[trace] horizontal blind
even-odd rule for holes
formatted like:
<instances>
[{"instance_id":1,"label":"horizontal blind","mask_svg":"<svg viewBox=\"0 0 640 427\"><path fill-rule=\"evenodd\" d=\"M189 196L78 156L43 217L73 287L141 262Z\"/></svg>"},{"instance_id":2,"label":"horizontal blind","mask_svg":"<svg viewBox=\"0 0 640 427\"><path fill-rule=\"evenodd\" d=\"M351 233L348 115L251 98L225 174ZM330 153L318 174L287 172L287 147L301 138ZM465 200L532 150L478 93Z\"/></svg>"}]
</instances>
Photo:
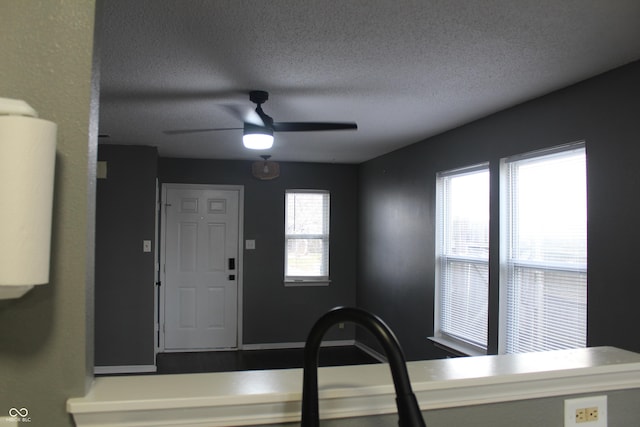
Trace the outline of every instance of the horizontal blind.
<instances>
[{"instance_id":1,"label":"horizontal blind","mask_svg":"<svg viewBox=\"0 0 640 427\"><path fill-rule=\"evenodd\" d=\"M583 145L579 145L563 150L507 162L508 223L506 333L505 352L513 353L582 347L586 346L586 302L587 294L586 267L587 257L586 234L586 159Z\"/></svg>"},{"instance_id":2,"label":"horizontal blind","mask_svg":"<svg viewBox=\"0 0 640 427\"><path fill-rule=\"evenodd\" d=\"M286 278L328 278L329 272L329 229L330 207L330 196L328 192L320 191L297 191L289 190L286 192L285 223L286 243L285 272Z\"/></svg>"},{"instance_id":3,"label":"horizontal blind","mask_svg":"<svg viewBox=\"0 0 640 427\"><path fill-rule=\"evenodd\" d=\"M508 335L506 353L516 353L586 347L586 273L552 271L534 268L514 267L511 273L512 279L507 297L509 309L509 327L512 332Z\"/></svg>"},{"instance_id":4,"label":"horizontal blind","mask_svg":"<svg viewBox=\"0 0 640 427\"><path fill-rule=\"evenodd\" d=\"M488 263L474 263L466 261L449 260L445 258L444 263L441 289L440 312L440 333L455 339L465 342L483 349L487 348L488 270Z\"/></svg>"},{"instance_id":5,"label":"horizontal blind","mask_svg":"<svg viewBox=\"0 0 640 427\"><path fill-rule=\"evenodd\" d=\"M438 174L438 199L437 244L438 270L437 279L439 311L436 321L437 328L436 335L465 343L483 350L487 348L488 293L489 214L489 176L488 165L485 164L464 169Z\"/></svg>"}]
</instances>

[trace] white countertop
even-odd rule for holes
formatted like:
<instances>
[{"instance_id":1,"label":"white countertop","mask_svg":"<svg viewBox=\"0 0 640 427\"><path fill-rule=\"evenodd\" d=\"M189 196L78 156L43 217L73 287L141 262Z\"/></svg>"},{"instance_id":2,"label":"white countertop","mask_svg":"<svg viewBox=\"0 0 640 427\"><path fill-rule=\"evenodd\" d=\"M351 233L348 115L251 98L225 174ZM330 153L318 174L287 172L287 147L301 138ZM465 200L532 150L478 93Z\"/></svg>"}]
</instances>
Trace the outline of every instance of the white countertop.
<instances>
[{"instance_id":1,"label":"white countertop","mask_svg":"<svg viewBox=\"0 0 640 427\"><path fill-rule=\"evenodd\" d=\"M67 400L67 411L72 413L78 426L184 426L207 422L211 427L291 422L300 420L302 369L273 370L194 374L104 377L96 378L87 396ZM413 390L423 410L611 390L640 388L640 354L609 347L592 348L513 355L485 356L411 362L407 364ZM395 393L387 363L366 365L319 368L320 418L342 418L395 412Z\"/></svg>"}]
</instances>

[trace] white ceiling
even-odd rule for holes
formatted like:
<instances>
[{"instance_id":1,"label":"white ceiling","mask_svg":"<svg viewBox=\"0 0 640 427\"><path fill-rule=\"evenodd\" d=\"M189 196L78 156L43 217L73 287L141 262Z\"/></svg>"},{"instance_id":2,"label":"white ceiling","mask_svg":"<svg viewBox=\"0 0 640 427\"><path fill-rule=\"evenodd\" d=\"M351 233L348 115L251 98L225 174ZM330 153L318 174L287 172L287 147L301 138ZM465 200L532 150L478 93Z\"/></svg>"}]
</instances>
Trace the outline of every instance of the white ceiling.
<instances>
[{"instance_id":1,"label":"white ceiling","mask_svg":"<svg viewBox=\"0 0 640 427\"><path fill-rule=\"evenodd\" d=\"M160 156L225 159L257 159L260 154L272 154L273 160L359 163L640 58L640 0L307 0L101 0L97 43L101 61L100 134L109 134L99 142L158 146ZM277 121L356 121L358 131L276 133L275 146L266 153L244 149L241 143L242 129L174 136L164 135L163 130L243 127L228 108L252 108L247 92L256 89L269 91L271 97L262 108Z\"/></svg>"}]
</instances>

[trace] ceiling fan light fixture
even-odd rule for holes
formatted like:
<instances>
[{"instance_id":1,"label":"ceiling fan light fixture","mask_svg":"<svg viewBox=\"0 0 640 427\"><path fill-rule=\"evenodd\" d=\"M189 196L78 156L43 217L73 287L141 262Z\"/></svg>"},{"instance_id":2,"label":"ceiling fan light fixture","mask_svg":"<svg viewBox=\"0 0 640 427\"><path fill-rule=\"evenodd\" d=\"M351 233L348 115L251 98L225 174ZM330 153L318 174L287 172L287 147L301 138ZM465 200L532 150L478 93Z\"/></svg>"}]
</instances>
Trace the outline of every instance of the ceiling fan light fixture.
<instances>
[{"instance_id":1,"label":"ceiling fan light fixture","mask_svg":"<svg viewBox=\"0 0 640 427\"><path fill-rule=\"evenodd\" d=\"M249 126L245 125L243 135L243 144L247 149L262 150L272 148L274 138L273 135L273 130L266 127L254 126Z\"/></svg>"}]
</instances>

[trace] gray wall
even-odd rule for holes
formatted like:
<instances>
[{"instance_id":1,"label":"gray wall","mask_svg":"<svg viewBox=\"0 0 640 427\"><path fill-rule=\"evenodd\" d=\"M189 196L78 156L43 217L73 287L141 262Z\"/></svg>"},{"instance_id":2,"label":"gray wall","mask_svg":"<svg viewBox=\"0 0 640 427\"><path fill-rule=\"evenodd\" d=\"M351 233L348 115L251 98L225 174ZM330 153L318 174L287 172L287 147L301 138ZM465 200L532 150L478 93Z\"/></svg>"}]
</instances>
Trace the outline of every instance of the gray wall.
<instances>
[{"instance_id":1,"label":"gray wall","mask_svg":"<svg viewBox=\"0 0 640 427\"><path fill-rule=\"evenodd\" d=\"M640 168L637 163L640 156L640 120L640 61L475 122L362 164L360 168L359 260L357 298L358 304L382 316L397 333L409 359L436 358L444 355L425 339L433 334L435 181L436 172L490 160L492 172L491 291L491 306L496 314L498 237L497 216L498 163L501 157L579 140L586 140L588 179L588 346L609 345L639 352L640 342L630 326L640 324L640 311L636 308L640 293L637 272L637 260L640 231L634 224L640 215ZM498 319L495 315L489 319L490 330L496 331ZM495 353L498 344L492 338L489 349Z\"/></svg>"},{"instance_id":2,"label":"gray wall","mask_svg":"<svg viewBox=\"0 0 640 427\"><path fill-rule=\"evenodd\" d=\"M79 2L47 2L26 0L0 2L0 96L24 99L39 112L40 116L58 124L51 255L50 283L32 290L19 300L0 301L0 417L6 416L11 407L25 407L29 410L30 426L69 426L73 424L65 409L66 398L84 395L93 365L92 291L93 259L93 206L95 183L92 178L96 147L95 120L97 110L91 108L92 87L91 79L95 1L90 0Z\"/></svg>"},{"instance_id":3,"label":"gray wall","mask_svg":"<svg viewBox=\"0 0 640 427\"><path fill-rule=\"evenodd\" d=\"M243 340L245 344L304 342L307 334L316 319L329 309L339 305L354 305L356 297L357 193L357 166L309 163L280 163L281 177L270 181L262 181L251 177L251 161L227 161L159 158L159 177L161 182L240 185L244 185L244 238L256 240L256 250L244 250L244 297ZM284 192L288 188L322 189L331 191L330 254L330 274L332 282L328 287L287 287L283 286L284 268ZM327 334L326 340L354 339L353 327L347 326L344 330L334 329Z\"/></svg>"},{"instance_id":4,"label":"gray wall","mask_svg":"<svg viewBox=\"0 0 640 427\"><path fill-rule=\"evenodd\" d=\"M153 147L99 145L98 160L107 162L107 178L97 180L96 225L95 288L95 366L130 365L154 365L154 272L155 264L154 253L156 233L155 221L156 209L157 148ZM152 252L143 252L143 240L151 240Z\"/></svg>"},{"instance_id":5,"label":"gray wall","mask_svg":"<svg viewBox=\"0 0 640 427\"><path fill-rule=\"evenodd\" d=\"M100 145L99 160L107 161L108 178L98 180L96 226L96 261L95 354L96 366L154 365L153 275L154 269L153 254L141 252L142 239L154 240L155 177L164 182L180 183L244 185L244 239L256 239L256 250L244 250L243 283L243 344L257 344L303 342L314 321L333 306L355 305L357 224L357 165L281 163L281 178L271 181L260 181L251 176L251 162L158 158L154 147ZM327 189L331 191L331 235L330 272L332 283L327 287L285 287L283 283L284 249L284 193L287 188ZM327 333L326 340L355 339L354 327L347 325L343 330L335 329Z\"/></svg>"}]
</instances>

